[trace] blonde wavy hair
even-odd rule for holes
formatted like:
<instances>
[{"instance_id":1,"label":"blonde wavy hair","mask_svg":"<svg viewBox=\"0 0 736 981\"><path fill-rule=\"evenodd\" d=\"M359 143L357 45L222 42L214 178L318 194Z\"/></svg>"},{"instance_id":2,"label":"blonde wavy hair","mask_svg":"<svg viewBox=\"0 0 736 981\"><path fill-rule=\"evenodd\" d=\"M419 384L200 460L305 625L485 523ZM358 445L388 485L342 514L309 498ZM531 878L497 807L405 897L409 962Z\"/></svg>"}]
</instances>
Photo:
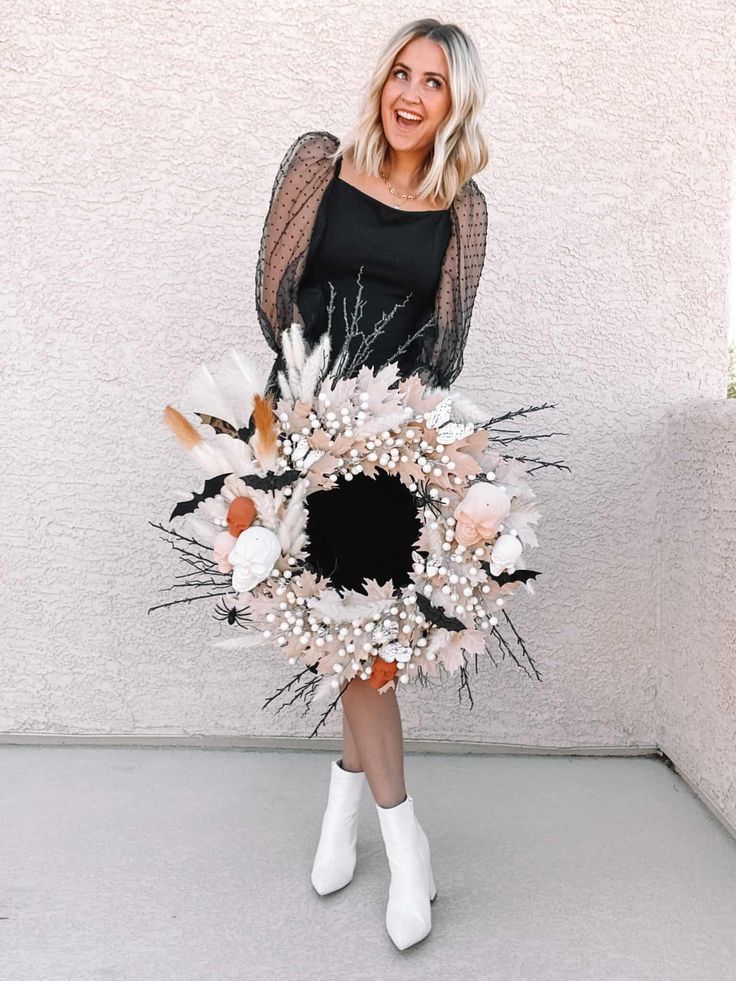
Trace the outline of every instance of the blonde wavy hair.
<instances>
[{"instance_id":1,"label":"blonde wavy hair","mask_svg":"<svg viewBox=\"0 0 736 981\"><path fill-rule=\"evenodd\" d=\"M391 37L380 54L373 73L364 87L365 96L362 110L356 123L339 146L333 157L350 154L358 171L379 177L379 169L388 163L390 148L384 133L381 117L381 93L399 51L415 37L425 37L438 43L444 50L448 65L451 108L436 132L434 143L420 169L417 195L432 199L442 207L449 207L462 186L487 165L488 149L480 128L480 115L486 96L486 87L479 55L475 45L460 27L431 18L424 18L407 23Z\"/></svg>"}]
</instances>

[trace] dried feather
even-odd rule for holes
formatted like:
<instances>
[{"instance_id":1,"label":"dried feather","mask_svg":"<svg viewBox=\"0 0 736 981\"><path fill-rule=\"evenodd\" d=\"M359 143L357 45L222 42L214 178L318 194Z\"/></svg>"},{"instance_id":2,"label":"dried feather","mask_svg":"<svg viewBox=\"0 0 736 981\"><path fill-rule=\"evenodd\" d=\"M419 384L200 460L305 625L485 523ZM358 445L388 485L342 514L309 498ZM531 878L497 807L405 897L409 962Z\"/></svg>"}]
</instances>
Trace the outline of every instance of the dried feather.
<instances>
[{"instance_id":1,"label":"dried feather","mask_svg":"<svg viewBox=\"0 0 736 981\"><path fill-rule=\"evenodd\" d=\"M225 500L230 501L237 497L253 497L253 490L239 477L234 474L230 474L225 478L222 488L220 492Z\"/></svg>"},{"instance_id":2,"label":"dried feather","mask_svg":"<svg viewBox=\"0 0 736 981\"><path fill-rule=\"evenodd\" d=\"M233 473L241 476L255 472L253 456L249 443L224 433L217 433L211 442L227 461L228 467Z\"/></svg>"},{"instance_id":3,"label":"dried feather","mask_svg":"<svg viewBox=\"0 0 736 981\"><path fill-rule=\"evenodd\" d=\"M386 414L371 418L357 425L354 431L357 437L362 437L369 438L386 430L390 430L402 426L413 417L413 410L409 407L403 407L392 412Z\"/></svg>"},{"instance_id":4,"label":"dried feather","mask_svg":"<svg viewBox=\"0 0 736 981\"><path fill-rule=\"evenodd\" d=\"M362 620L380 616L395 601L391 598L373 599L354 592L349 592L343 597L334 589L325 589L320 596L310 599L307 604L315 613L323 617L327 616L337 623L341 623L355 619Z\"/></svg>"},{"instance_id":5,"label":"dried feather","mask_svg":"<svg viewBox=\"0 0 736 981\"><path fill-rule=\"evenodd\" d=\"M286 367L286 374L289 386L294 395L298 395L301 388L301 380L306 354L303 336L299 324L295 322L282 333L282 350Z\"/></svg>"},{"instance_id":6,"label":"dried feather","mask_svg":"<svg viewBox=\"0 0 736 981\"><path fill-rule=\"evenodd\" d=\"M256 508L258 523L271 530L276 531L278 524L278 506L274 495L270 492L258 489L248 487L246 496L250 497Z\"/></svg>"},{"instance_id":7,"label":"dried feather","mask_svg":"<svg viewBox=\"0 0 736 981\"><path fill-rule=\"evenodd\" d=\"M298 541L303 535L307 520L307 513L304 502L308 488L308 480L300 480L292 487L292 494L287 507L278 528L278 535L281 546L282 553L293 556Z\"/></svg>"},{"instance_id":8,"label":"dried feather","mask_svg":"<svg viewBox=\"0 0 736 981\"><path fill-rule=\"evenodd\" d=\"M187 403L195 407L197 412L215 417L229 423L236 429L245 424L248 418L244 420L240 417L237 407L233 405L222 390L209 367L205 364L201 364L190 376L187 386Z\"/></svg>"},{"instance_id":9,"label":"dried feather","mask_svg":"<svg viewBox=\"0 0 736 981\"><path fill-rule=\"evenodd\" d=\"M190 455L192 459L208 477L227 472L230 468L228 458L214 441L204 439L191 423L177 410L168 404L164 410L163 415L164 421L180 443Z\"/></svg>"},{"instance_id":10,"label":"dried feather","mask_svg":"<svg viewBox=\"0 0 736 981\"><path fill-rule=\"evenodd\" d=\"M235 637L227 638L212 642L212 646L227 650L236 650L251 649L263 644L263 638L260 632Z\"/></svg>"},{"instance_id":11,"label":"dried feather","mask_svg":"<svg viewBox=\"0 0 736 981\"><path fill-rule=\"evenodd\" d=\"M163 415L164 421L169 428L187 452L198 444L202 443L203 439L192 424L177 410L172 405L167 405L164 410Z\"/></svg>"},{"instance_id":12,"label":"dried feather","mask_svg":"<svg viewBox=\"0 0 736 981\"><path fill-rule=\"evenodd\" d=\"M281 398L290 402L296 398L295 394L292 392L288 382L287 376L281 371L277 371L277 377L279 386L280 396Z\"/></svg>"},{"instance_id":13,"label":"dried feather","mask_svg":"<svg viewBox=\"0 0 736 981\"><path fill-rule=\"evenodd\" d=\"M197 514L201 514L206 518L214 523L219 523L221 531L225 524L228 508L228 504L219 496L208 498L200 502L197 508Z\"/></svg>"},{"instance_id":14,"label":"dried feather","mask_svg":"<svg viewBox=\"0 0 736 981\"><path fill-rule=\"evenodd\" d=\"M254 398L253 419L256 431L250 442L251 448L263 471L272 469L275 465L277 456L277 431L272 402L257 393Z\"/></svg>"},{"instance_id":15,"label":"dried feather","mask_svg":"<svg viewBox=\"0 0 736 981\"><path fill-rule=\"evenodd\" d=\"M305 400L313 398L328 368L331 347L329 334L325 332L305 361L300 380L300 397Z\"/></svg>"},{"instance_id":16,"label":"dried feather","mask_svg":"<svg viewBox=\"0 0 736 981\"><path fill-rule=\"evenodd\" d=\"M333 697L337 695L337 690L332 687L332 680L336 677L334 673L329 676L323 676L316 686L311 700L313 705L320 706Z\"/></svg>"},{"instance_id":17,"label":"dried feather","mask_svg":"<svg viewBox=\"0 0 736 981\"><path fill-rule=\"evenodd\" d=\"M459 422L477 423L484 422L489 418L489 411L473 401L463 393L453 392L452 399L452 417L454 421Z\"/></svg>"},{"instance_id":18,"label":"dried feather","mask_svg":"<svg viewBox=\"0 0 736 981\"><path fill-rule=\"evenodd\" d=\"M282 348L282 352L286 369L287 377L294 369L294 358L290 328L283 331L281 340Z\"/></svg>"},{"instance_id":19,"label":"dried feather","mask_svg":"<svg viewBox=\"0 0 736 981\"><path fill-rule=\"evenodd\" d=\"M223 531L222 527L210 520L206 520L199 513L185 514L185 524L190 533L198 542L207 547L211 548L216 538ZM202 508L198 508L198 513L201 509Z\"/></svg>"},{"instance_id":20,"label":"dried feather","mask_svg":"<svg viewBox=\"0 0 736 981\"><path fill-rule=\"evenodd\" d=\"M290 332L294 362L301 374L306 363L307 357L307 352L302 329L298 321L291 324Z\"/></svg>"},{"instance_id":21,"label":"dried feather","mask_svg":"<svg viewBox=\"0 0 736 981\"><path fill-rule=\"evenodd\" d=\"M304 557L306 553L307 539L306 533L302 531L293 539L291 547L291 555L295 558L299 559Z\"/></svg>"}]
</instances>

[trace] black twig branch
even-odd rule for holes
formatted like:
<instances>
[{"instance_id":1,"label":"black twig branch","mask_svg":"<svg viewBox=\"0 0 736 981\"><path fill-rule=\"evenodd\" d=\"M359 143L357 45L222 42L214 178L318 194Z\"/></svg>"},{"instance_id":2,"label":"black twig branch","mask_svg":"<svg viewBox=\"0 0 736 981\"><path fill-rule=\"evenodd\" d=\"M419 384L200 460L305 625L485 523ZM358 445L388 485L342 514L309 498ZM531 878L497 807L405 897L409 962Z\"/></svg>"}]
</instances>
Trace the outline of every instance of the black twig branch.
<instances>
[{"instance_id":1,"label":"black twig branch","mask_svg":"<svg viewBox=\"0 0 736 981\"><path fill-rule=\"evenodd\" d=\"M228 591L224 592L212 593L189 597L153 606L148 609L147 614L155 610L169 607L183 603L188 603L203 599L213 598L217 597L230 595Z\"/></svg>"},{"instance_id":2,"label":"black twig branch","mask_svg":"<svg viewBox=\"0 0 736 981\"><path fill-rule=\"evenodd\" d=\"M309 671L309 667L305 667L302 671L298 672L290 681L280 688L272 695L267 698L262 708L263 711L269 704L291 688L305 673Z\"/></svg>"},{"instance_id":3,"label":"black twig branch","mask_svg":"<svg viewBox=\"0 0 736 981\"><path fill-rule=\"evenodd\" d=\"M484 422L476 424L476 430L489 428L497 424L519 416L524 416L537 411L556 407L556 403L543 403L545 404L532 406L510 411L499 416L494 417Z\"/></svg>"},{"instance_id":4,"label":"black twig branch","mask_svg":"<svg viewBox=\"0 0 736 981\"><path fill-rule=\"evenodd\" d=\"M532 677L525 665L520 662L512 650L510 646L499 630L497 626L494 626L489 635L495 637L499 647L502 652L503 658L504 660L507 654L514 662L519 667L530 677Z\"/></svg>"},{"instance_id":5,"label":"black twig branch","mask_svg":"<svg viewBox=\"0 0 736 981\"><path fill-rule=\"evenodd\" d=\"M315 676L304 684L297 688L291 698L276 708L276 714L278 714L285 708L290 706L296 702L301 698L305 698L309 694L310 690L316 687L319 679Z\"/></svg>"},{"instance_id":6,"label":"black twig branch","mask_svg":"<svg viewBox=\"0 0 736 981\"><path fill-rule=\"evenodd\" d=\"M507 460L516 460L520 462L530 462L539 465L527 469L527 474L532 474L537 469L541 467L557 467L555 468L571 471L570 467L560 461L546 461L531 457L502 454L502 459Z\"/></svg>"},{"instance_id":7,"label":"black twig branch","mask_svg":"<svg viewBox=\"0 0 736 981\"><path fill-rule=\"evenodd\" d=\"M542 677L523 639L515 627L506 610L502 609L502 614L509 625L517 641L534 672L537 680L541 681Z\"/></svg>"},{"instance_id":8,"label":"black twig branch","mask_svg":"<svg viewBox=\"0 0 736 981\"><path fill-rule=\"evenodd\" d=\"M330 375L336 380L353 376L362 367L368 363L372 351L376 342L384 331L387 324L399 309L403 308L410 300L412 293L408 293L403 301L396 303L388 313L384 312L372 328L365 330L359 326L364 307L362 275L364 267L362 265L357 276L358 289L352 315L348 315L346 297L343 298L343 316L345 323L345 334L342 346L330 371ZM393 354L392 361L396 361L426 330L430 320L409 335ZM328 320L328 329L331 329L331 320L334 309L334 286L330 283L330 301L327 308Z\"/></svg>"},{"instance_id":9,"label":"black twig branch","mask_svg":"<svg viewBox=\"0 0 736 981\"><path fill-rule=\"evenodd\" d=\"M337 704L342 697L345 691L351 682L349 680L346 685L342 687L336 697L321 716L319 721L311 733L308 738L314 737L322 726L324 725L331 712L336 709Z\"/></svg>"},{"instance_id":10,"label":"black twig branch","mask_svg":"<svg viewBox=\"0 0 736 981\"><path fill-rule=\"evenodd\" d=\"M506 437L497 437L489 432L488 437L489 442L494 442L503 445L508 445L513 442L522 441L528 441L547 438L560 435L565 436L570 434L562 432L541 433L533 434L522 434Z\"/></svg>"},{"instance_id":11,"label":"black twig branch","mask_svg":"<svg viewBox=\"0 0 736 981\"><path fill-rule=\"evenodd\" d=\"M460 684L458 688L458 698L460 703L462 703L463 690L467 691L468 696L470 703L470 710L472 710L474 706L474 701L469 681L469 675L466 664L459 667L460 680Z\"/></svg>"}]
</instances>

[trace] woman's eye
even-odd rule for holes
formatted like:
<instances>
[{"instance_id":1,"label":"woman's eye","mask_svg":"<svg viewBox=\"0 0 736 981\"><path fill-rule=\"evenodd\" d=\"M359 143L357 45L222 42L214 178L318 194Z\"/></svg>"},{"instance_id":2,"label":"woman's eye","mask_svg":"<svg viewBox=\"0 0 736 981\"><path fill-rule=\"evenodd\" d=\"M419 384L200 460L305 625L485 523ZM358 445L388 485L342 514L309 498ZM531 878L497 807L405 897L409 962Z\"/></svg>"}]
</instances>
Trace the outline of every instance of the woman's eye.
<instances>
[{"instance_id":1,"label":"woman's eye","mask_svg":"<svg viewBox=\"0 0 736 981\"><path fill-rule=\"evenodd\" d=\"M431 83L436 83L431 87L439 88L442 86L442 82L436 78L430 78L428 81ZM400 75L405 75L406 71L403 69L397 69L393 71L394 77L398 77Z\"/></svg>"}]
</instances>

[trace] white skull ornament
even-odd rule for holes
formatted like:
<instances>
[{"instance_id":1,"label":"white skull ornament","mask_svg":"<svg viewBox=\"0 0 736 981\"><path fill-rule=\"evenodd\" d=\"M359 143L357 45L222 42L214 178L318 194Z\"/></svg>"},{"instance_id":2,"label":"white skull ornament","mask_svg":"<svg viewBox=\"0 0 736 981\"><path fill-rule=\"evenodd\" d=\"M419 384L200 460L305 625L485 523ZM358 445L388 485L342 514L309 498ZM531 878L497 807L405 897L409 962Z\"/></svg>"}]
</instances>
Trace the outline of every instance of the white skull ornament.
<instances>
[{"instance_id":1,"label":"white skull ornament","mask_svg":"<svg viewBox=\"0 0 736 981\"><path fill-rule=\"evenodd\" d=\"M252 526L240 533L233 548L227 557L233 567L232 586L237 593L251 590L268 576L281 552L280 540L271 530L261 526Z\"/></svg>"},{"instance_id":2,"label":"white skull ornament","mask_svg":"<svg viewBox=\"0 0 736 981\"><path fill-rule=\"evenodd\" d=\"M506 569L514 566L522 551L522 544L518 537L508 534L503 534L497 539L492 548L491 552L490 571L492 575L498 575Z\"/></svg>"}]
</instances>

